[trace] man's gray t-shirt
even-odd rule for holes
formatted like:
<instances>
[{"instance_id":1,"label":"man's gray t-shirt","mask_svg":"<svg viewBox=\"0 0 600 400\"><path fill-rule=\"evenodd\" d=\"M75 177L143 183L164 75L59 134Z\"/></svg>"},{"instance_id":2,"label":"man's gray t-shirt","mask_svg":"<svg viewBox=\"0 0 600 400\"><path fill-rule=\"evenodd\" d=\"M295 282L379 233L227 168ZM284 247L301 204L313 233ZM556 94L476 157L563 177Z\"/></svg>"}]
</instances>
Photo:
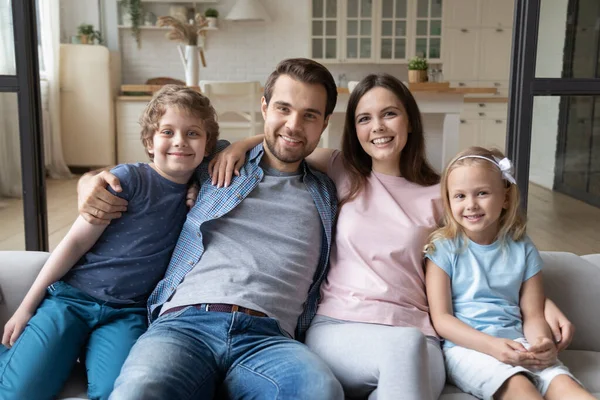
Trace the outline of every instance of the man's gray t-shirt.
<instances>
[{"instance_id":1,"label":"man's gray t-shirt","mask_svg":"<svg viewBox=\"0 0 600 400\"><path fill-rule=\"evenodd\" d=\"M292 338L319 261L323 230L319 214L311 196L302 180L302 173L287 174L263 167L265 174L258 186L235 209L220 218L206 222L201 227L205 251L197 265L188 273L171 298L162 308L162 313L174 307L196 304L213 303L234 304L263 312L269 316L278 320L283 330Z\"/></svg>"}]
</instances>

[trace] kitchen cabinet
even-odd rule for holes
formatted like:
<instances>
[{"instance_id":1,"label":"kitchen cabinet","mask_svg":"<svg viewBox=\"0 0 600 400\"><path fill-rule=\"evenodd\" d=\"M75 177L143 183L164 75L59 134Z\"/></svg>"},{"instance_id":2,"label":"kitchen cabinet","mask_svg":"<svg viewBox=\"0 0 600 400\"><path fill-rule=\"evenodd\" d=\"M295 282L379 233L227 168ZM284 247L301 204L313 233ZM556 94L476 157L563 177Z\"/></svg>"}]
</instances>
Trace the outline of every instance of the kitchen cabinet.
<instances>
[{"instance_id":1,"label":"kitchen cabinet","mask_svg":"<svg viewBox=\"0 0 600 400\"><path fill-rule=\"evenodd\" d=\"M442 21L442 0L416 0L416 24L414 42L414 55L426 58L431 62L435 62L441 58Z\"/></svg>"},{"instance_id":2,"label":"kitchen cabinet","mask_svg":"<svg viewBox=\"0 0 600 400\"><path fill-rule=\"evenodd\" d=\"M463 110L460 115L459 140L459 152L470 146L480 146L490 148L497 148L504 153L507 129L507 103L491 103L483 101L476 103L465 103Z\"/></svg>"},{"instance_id":3,"label":"kitchen cabinet","mask_svg":"<svg viewBox=\"0 0 600 400\"><path fill-rule=\"evenodd\" d=\"M461 28L478 27L480 24L480 12L481 4L480 0L444 0L444 25L448 28Z\"/></svg>"},{"instance_id":4,"label":"kitchen cabinet","mask_svg":"<svg viewBox=\"0 0 600 400\"><path fill-rule=\"evenodd\" d=\"M479 68L478 56L480 30L473 28L448 28L445 30L444 41L443 71L446 79L461 81L477 81Z\"/></svg>"},{"instance_id":5,"label":"kitchen cabinet","mask_svg":"<svg viewBox=\"0 0 600 400\"><path fill-rule=\"evenodd\" d=\"M512 27L513 23L514 9L514 0L477 0L481 2L481 27L490 27L494 28L501 27Z\"/></svg>"},{"instance_id":6,"label":"kitchen cabinet","mask_svg":"<svg viewBox=\"0 0 600 400\"><path fill-rule=\"evenodd\" d=\"M478 80L508 79L510 72L510 66L512 43L512 30L501 28L483 28L481 31L481 45L479 48L479 73Z\"/></svg>"},{"instance_id":7,"label":"kitchen cabinet","mask_svg":"<svg viewBox=\"0 0 600 400\"><path fill-rule=\"evenodd\" d=\"M442 43L442 0L311 0L311 27L310 50L311 58L324 63L406 63L408 59L416 55L427 57L432 62L437 62L441 59Z\"/></svg>"}]
</instances>

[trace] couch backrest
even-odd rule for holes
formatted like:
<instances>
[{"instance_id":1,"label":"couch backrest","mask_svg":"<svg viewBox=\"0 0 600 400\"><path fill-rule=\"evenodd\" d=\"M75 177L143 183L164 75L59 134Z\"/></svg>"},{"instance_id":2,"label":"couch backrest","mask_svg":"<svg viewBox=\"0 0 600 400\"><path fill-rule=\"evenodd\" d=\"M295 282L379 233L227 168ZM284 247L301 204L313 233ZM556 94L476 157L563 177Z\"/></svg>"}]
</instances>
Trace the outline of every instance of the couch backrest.
<instances>
[{"instance_id":1,"label":"couch backrest","mask_svg":"<svg viewBox=\"0 0 600 400\"><path fill-rule=\"evenodd\" d=\"M569 349L576 350L585 350L600 351L600 267L572 253L554 252L541 252L544 263L543 271L545 291L546 296L553 300L575 326L575 335Z\"/></svg>"},{"instance_id":2,"label":"couch backrest","mask_svg":"<svg viewBox=\"0 0 600 400\"><path fill-rule=\"evenodd\" d=\"M4 325L13 314L19 305L37 276L41 268L50 254L44 252L6 251L0 251L0 289L2 296L0 303L0 330L3 330Z\"/></svg>"},{"instance_id":3,"label":"couch backrest","mask_svg":"<svg viewBox=\"0 0 600 400\"><path fill-rule=\"evenodd\" d=\"M543 273L546 296L553 300L574 324L576 328L575 336L570 348L574 350L587 350L600 351L600 264L594 264L572 253L552 252L541 252L544 263ZM8 251L0 251L0 288L2 295L2 300L0 304L0 329L15 311L48 257L50 253L38 252Z\"/></svg>"}]
</instances>

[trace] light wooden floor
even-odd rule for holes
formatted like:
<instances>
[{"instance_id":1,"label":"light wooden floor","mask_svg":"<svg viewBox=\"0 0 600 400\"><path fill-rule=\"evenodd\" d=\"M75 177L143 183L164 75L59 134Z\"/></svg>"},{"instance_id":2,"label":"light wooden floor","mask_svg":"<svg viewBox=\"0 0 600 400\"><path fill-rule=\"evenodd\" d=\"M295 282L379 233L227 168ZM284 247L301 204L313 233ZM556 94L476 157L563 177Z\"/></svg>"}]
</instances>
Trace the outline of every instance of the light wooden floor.
<instances>
[{"instance_id":1,"label":"light wooden floor","mask_svg":"<svg viewBox=\"0 0 600 400\"><path fill-rule=\"evenodd\" d=\"M600 252L600 209L559 193L553 192L531 183L529 190L528 233L540 250L566 251L581 255ZM70 180L47 180L47 189L48 219L50 249L54 249L61 239L66 233L77 216L76 179ZM24 250L23 212L20 199L2 199L0 203L0 250Z\"/></svg>"}]
</instances>

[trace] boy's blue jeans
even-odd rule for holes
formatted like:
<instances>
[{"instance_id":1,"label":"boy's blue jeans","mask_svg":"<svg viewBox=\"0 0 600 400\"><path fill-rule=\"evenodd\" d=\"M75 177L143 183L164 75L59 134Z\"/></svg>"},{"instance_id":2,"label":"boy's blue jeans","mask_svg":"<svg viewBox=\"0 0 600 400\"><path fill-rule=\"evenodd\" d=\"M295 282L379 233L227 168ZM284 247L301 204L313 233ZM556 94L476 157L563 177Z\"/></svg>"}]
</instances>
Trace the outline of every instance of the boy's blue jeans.
<instances>
[{"instance_id":1,"label":"boy's blue jeans","mask_svg":"<svg viewBox=\"0 0 600 400\"><path fill-rule=\"evenodd\" d=\"M115 384L110 400L213 399L216 392L229 399L335 400L344 398L343 389L326 364L303 344L284 335L275 319L251 316L240 312L230 313L205 311L205 307L188 307L159 317L139 339L132 349Z\"/></svg>"},{"instance_id":2,"label":"boy's blue jeans","mask_svg":"<svg viewBox=\"0 0 600 400\"><path fill-rule=\"evenodd\" d=\"M123 363L136 340L146 329L146 308L113 308L75 288L63 282L59 281L49 287L47 295L11 349L0 346L0 399L53 399L59 394L75 364L78 357L84 357L88 376L88 396L92 399L107 399L112 389Z\"/></svg>"}]
</instances>

